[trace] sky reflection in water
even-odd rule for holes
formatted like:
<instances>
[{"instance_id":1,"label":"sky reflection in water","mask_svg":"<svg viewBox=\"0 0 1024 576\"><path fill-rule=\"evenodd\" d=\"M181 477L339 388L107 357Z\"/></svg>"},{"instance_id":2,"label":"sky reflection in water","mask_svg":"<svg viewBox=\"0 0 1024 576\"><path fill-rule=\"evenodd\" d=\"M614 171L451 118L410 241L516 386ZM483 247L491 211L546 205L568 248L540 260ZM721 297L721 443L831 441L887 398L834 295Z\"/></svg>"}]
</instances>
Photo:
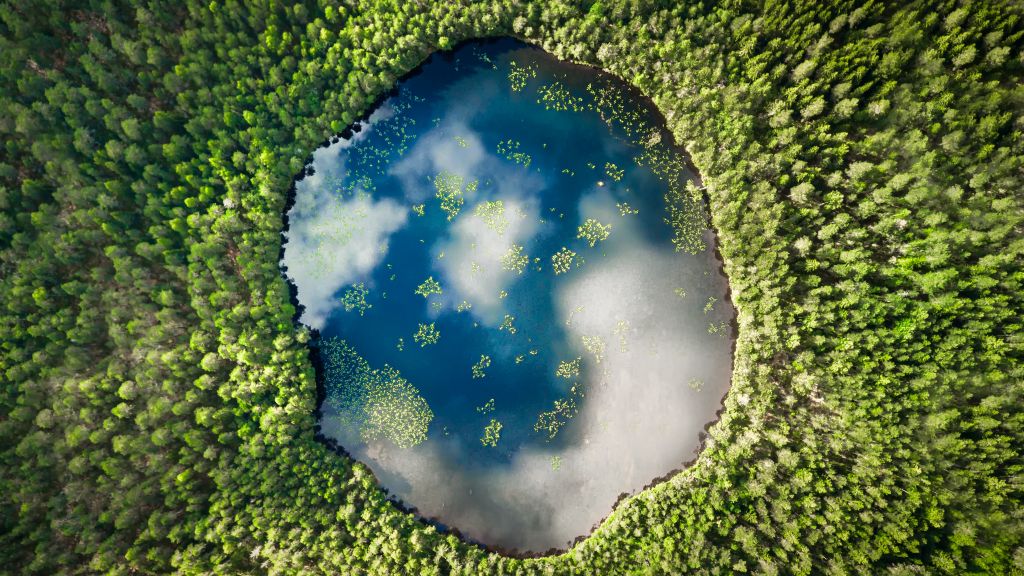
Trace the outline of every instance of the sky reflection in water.
<instances>
[{"instance_id":1,"label":"sky reflection in water","mask_svg":"<svg viewBox=\"0 0 1024 576\"><path fill-rule=\"evenodd\" d=\"M563 546L606 516L619 493L634 491L693 457L700 431L714 416L729 382L732 308L725 301L727 285L709 248L692 253L676 250L663 199L671 184L680 190L688 173L672 178L681 161L649 160L668 149L656 142L655 117L608 76L557 61L543 52L512 41L468 45L447 56L435 56L368 120L357 134L314 152L314 174L299 181L282 261L305 309L300 321L320 331L323 344L343 339L376 375L361 389L328 361L322 430L371 467L384 486L402 501L486 544L536 551ZM461 191L462 204L450 220L437 197L439 177L444 189ZM606 228L608 236L591 247L578 228L589 219ZM564 248L576 253L566 272L555 274L552 256ZM421 325L432 325L440 337L432 345L413 339ZM439 284L442 293L416 294L430 277ZM710 232L689 234L710 245ZM604 99L599 111L592 108L595 93ZM627 97L620 105L608 105L615 94Z\"/></svg>"}]
</instances>

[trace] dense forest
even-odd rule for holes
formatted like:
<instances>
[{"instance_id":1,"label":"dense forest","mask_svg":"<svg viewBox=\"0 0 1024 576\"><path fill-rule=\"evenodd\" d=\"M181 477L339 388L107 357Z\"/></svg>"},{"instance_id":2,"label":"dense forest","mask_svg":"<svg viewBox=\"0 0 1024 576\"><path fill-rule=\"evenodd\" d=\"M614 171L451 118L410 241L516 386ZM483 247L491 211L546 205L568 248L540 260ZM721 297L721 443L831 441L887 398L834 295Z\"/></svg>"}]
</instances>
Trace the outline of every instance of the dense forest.
<instances>
[{"instance_id":1,"label":"dense forest","mask_svg":"<svg viewBox=\"0 0 1024 576\"><path fill-rule=\"evenodd\" d=\"M0 11L0 573L645 574L1007 574L1024 572L1024 269L1024 6L1014 1L605 0L572 2L276 1L33 0L4 2ZM606 68L650 95L701 173L739 318L734 373L726 407L695 466L621 503L593 535L563 554L527 559L501 556L423 523L390 503L366 467L336 454L315 439L316 378L279 263L286 192L311 150L359 117L402 76L432 54L468 39L505 35L535 43L562 58Z\"/></svg>"}]
</instances>

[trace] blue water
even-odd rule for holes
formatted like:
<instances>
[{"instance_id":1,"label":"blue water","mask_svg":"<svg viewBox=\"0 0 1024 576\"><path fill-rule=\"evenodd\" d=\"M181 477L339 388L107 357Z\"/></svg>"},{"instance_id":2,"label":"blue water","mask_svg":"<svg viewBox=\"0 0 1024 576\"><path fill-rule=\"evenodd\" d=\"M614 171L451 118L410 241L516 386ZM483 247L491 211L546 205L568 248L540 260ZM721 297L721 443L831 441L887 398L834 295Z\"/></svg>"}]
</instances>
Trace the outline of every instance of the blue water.
<instances>
[{"instance_id":1,"label":"blue water","mask_svg":"<svg viewBox=\"0 0 1024 576\"><path fill-rule=\"evenodd\" d=\"M409 504L491 545L540 550L565 544L608 513L617 493L634 490L692 457L700 429L712 418L728 385L732 312L699 199L685 184L693 178L652 109L608 75L564 62L513 40L471 44L431 59L353 132L316 151L308 175L297 183L283 262L305 309L300 320L319 331L321 347L346 342L369 370L394 369L405 382L384 392L382 434L369 433L362 407L372 400L337 363L326 362L323 430L372 467L383 485ZM437 194L436 179L459 182L463 202L456 215L445 211ZM579 230L589 218L607 228L607 237L590 246ZM559 401L573 404L558 415L558 431L538 427L538 420ZM673 190L680 216L680 230L666 222L666 194ZM556 274L552 256L564 248L576 253L568 270ZM413 338L421 325L431 325L439 332L438 342L422 345ZM519 274L507 256L517 245L530 257ZM503 203L492 223L477 208L490 200ZM415 292L430 277L443 292L425 297ZM559 365L578 359L578 372L559 378ZM500 436L488 440L486 427L500 422ZM491 362L473 377L482 355Z\"/></svg>"}]
</instances>

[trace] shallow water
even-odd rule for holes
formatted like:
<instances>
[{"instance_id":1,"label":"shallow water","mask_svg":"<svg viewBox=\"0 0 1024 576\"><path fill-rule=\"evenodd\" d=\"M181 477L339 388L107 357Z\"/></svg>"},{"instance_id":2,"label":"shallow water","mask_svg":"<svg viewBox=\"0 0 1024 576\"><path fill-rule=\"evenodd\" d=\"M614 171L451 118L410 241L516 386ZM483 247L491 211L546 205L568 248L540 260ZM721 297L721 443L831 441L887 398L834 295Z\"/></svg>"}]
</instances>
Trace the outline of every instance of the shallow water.
<instances>
[{"instance_id":1,"label":"shallow water","mask_svg":"<svg viewBox=\"0 0 1024 576\"><path fill-rule=\"evenodd\" d=\"M373 470L384 487L405 503L485 544L533 552L565 546L607 515L620 492L633 492L694 457L703 427L714 418L729 382L732 310L697 193L685 186L692 178L649 105L610 76L559 61L537 49L505 40L468 45L430 60L350 135L314 152L311 174L297 182L282 262L304 308L300 321L319 331L325 385L322 430ZM674 226L667 223L667 203L675 207Z\"/></svg>"}]
</instances>

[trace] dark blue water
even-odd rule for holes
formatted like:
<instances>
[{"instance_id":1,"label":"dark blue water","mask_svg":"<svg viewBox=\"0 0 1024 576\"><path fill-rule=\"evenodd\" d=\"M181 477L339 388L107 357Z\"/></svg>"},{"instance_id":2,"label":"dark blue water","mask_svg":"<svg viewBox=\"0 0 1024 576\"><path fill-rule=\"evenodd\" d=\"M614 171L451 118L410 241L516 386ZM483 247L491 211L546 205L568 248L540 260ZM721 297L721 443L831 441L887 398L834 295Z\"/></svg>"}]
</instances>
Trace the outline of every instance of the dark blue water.
<instances>
[{"instance_id":1,"label":"dark blue water","mask_svg":"<svg viewBox=\"0 0 1024 576\"><path fill-rule=\"evenodd\" d=\"M468 46L432 59L351 134L315 152L311 175L298 182L283 261L305 308L301 321L319 330L327 388L322 428L374 469L383 484L409 504L488 543L528 550L562 546L606 514L618 493L633 490L690 458L702 426L711 419L728 384L731 309L725 301L726 285L709 247L703 208L690 182L692 177L651 108L611 77L557 60L539 50L509 40Z\"/></svg>"}]
</instances>

